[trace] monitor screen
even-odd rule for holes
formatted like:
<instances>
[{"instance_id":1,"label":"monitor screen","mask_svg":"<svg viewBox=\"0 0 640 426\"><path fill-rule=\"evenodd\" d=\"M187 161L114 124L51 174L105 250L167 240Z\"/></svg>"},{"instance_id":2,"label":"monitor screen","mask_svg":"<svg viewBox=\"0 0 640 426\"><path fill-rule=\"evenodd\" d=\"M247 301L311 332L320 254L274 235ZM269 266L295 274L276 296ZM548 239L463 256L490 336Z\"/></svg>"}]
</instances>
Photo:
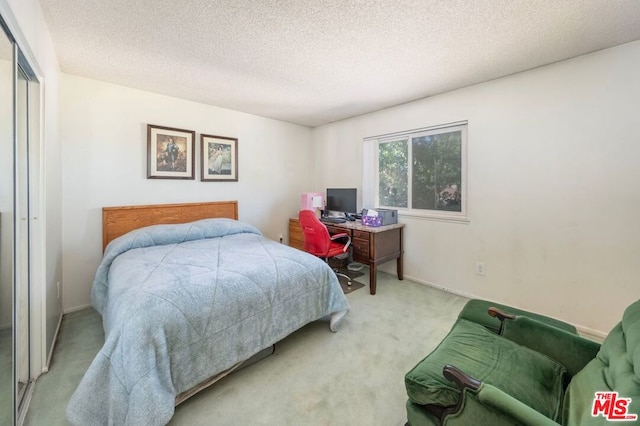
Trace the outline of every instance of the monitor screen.
<instances>
[{"instance_id":1,"label":"monitor screen","mask_svg":"<svg viewBox=\"0 0 640 426\"><path fill-rule=\"evenodd\" d=\"M357 188L327 188L326 193L326 210L348 213L357 213Z\"/></svg>"}]
</instances>

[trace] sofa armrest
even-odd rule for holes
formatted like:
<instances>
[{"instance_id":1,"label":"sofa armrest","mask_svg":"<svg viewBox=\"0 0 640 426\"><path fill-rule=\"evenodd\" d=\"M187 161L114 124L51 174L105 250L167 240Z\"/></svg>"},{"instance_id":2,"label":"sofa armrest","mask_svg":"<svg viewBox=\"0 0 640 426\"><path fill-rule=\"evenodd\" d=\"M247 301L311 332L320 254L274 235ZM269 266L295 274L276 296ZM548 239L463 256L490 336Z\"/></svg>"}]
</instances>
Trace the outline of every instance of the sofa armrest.
<instances>
[{"instance_id":1,"label":"sofa armrest","mask_svg":"<svg viewBox=\"0 0 640 426\"><path fill-rule=\"evenodd\" d=\"M585 365L595 357L600 348L600 344L569 332L525 316L515 316L511 318L504 318L500 335L514 342L546 355L564 365L570 378L583 369Z\"/></svg>"},{"instance_id":2,"label":"sofa armrest","mask_svg":"<svg viewBox=\"0 0 640 426\"><path fill-rule=\"evenodd\" d=\"M501 309L491 306L493 307L489 307L488 312L489 316L496 318L501 321L501 324L506 319L512 320L515 319L516 315L502 311Z\"/></svg>"},{"instance_id":3,"label":"sofa armrest","mask_svg":"<svg viewBox=\"0 0 640 426\"><path fill-rule=\"evenodd\" d=\"M489 406L514 420L514 423L518 424L534 426L558 426L560 425L551 419L536 411L532 408L495 387L485 383L476 395L479 401L485 405Z\"/></svg>"},{"instance_id":4,"label":"sofa armrest","mask_svg":"<svg viewBox=\"0 0 640 426\"><path fill-rule=\"evenodd\" d=\"M515 424L535 426L559 426L556 422L494 386L479 381L466 374L454 366L446 365L443 370L443 375L453 383L461 390L463 394L462 398L473 398L483 405L488 407L495 412L500 413L501 416L509 418ZM461 399L461 403L456 407L444 413L443 420L443 424L452 423L456 424L455 418L462 414L460 410L465 404Z\"/></svg>"}]
</instances>

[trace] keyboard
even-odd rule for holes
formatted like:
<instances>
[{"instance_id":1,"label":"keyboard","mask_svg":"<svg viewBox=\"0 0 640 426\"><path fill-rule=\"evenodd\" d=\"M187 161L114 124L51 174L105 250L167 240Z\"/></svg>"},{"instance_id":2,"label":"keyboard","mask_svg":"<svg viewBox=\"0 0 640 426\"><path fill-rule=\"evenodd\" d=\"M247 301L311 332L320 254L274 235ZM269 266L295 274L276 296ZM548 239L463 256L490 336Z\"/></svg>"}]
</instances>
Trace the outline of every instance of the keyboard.
<instances>
[{"instance_id":1,"label":"keyboard","mask_svg":"<svg viewBox=\"0 0 640 426\"><path fill-rule=\"evenodd\" d=\"M346 219L341 217L328 217L324 218L321 218L321 222L333 224L342 223L346 222Z\"/></svg>"}]
</instances>

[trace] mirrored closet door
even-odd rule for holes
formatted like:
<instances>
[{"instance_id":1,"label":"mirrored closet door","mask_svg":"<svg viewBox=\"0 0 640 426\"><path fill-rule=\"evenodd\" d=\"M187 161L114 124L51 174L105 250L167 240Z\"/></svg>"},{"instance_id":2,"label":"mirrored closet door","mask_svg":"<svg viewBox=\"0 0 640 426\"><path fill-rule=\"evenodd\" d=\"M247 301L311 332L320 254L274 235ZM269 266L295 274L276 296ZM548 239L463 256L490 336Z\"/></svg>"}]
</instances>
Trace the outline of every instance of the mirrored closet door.
<instances>
[{"instance_id":1,"label":"mirrored closet door","mask_svg":"<svg viewBox=\"0 0 640 426\"><path fill-rule=\"evenodd\" d=\"M14 355L16 391L16 401L18 408L25 395L30 376L29 325L30 262L30 216L29 193L29 172L28 115L28 80L23 70L18 66L17 73L17 92L15 108L16 122L15 171L15 198L16 216L15 229L16 251L14 295L15 323Z\"/></svg>"},{"instance_id":2,"label":"mirrored closet door","mask_svg":"<svg viewBox=\"0 0 640 426\"><path fill-rule=\"evenodd\" d=\"M0 17L0 426L17 424L24 415L33 376L31 369L31 331L30 322L33 245L33 224L37 217L37 193L31 189L39 185L39 138L40 88L32 70Z\"/></svg>"},{"instance_id":3,"label":"mirrored closet door","mask_svg":"<svg viewBox=\"0 0 640 426\"><path fill-rule=\"evenodd\" d=\"M0 154L0 200L0 425L12 425L14 418L13 344L13 293L14 271L14 231L13 227L14 217L14 137L13 89L14 57L13 44L0 26Z\"/></svg>"}]
</instances>

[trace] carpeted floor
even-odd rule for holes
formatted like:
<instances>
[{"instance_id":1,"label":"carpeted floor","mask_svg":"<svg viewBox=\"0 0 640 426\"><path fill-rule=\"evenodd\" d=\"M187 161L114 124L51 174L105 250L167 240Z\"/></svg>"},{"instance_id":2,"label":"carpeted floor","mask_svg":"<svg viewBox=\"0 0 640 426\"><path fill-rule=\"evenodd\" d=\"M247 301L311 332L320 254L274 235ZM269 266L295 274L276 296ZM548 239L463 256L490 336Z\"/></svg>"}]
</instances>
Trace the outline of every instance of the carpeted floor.
<instances>
[{"instance_id":1,"label":"carpeted floor","mask_svg":"<svg viewBox=\"0 0 640 426\"><path fill-rule=\"evenodd\" d=\"M0 331L0 425L7 425L11 423L13 406L12 405L13 379L12 374L13 370L12 363L12 329L8 328Z\"/></svg>"},{"instance_id":2,"label":"carpeted floor","mask_svg":"<svg viewBox=\"0 0 640 426\"><path fill-rule=\"evenodd\" d=\"M400 281L393 275L379 272L377 294L372 297L366 289L347 294L351 309L337 333L331 333L326 322L313 322L278 343L274 355L229 376L178 406L170 425L334 425L401 426L406 422L404 374L436 346L449 330L466 299L406 280ZM64 425L66 404L91 361L100 348L104 339L100 316L91 308L64 316L49 372L38 379L24 425ZM368 270L364 269L358 281L368 284Z\"/></svg>"}]
</instances>

